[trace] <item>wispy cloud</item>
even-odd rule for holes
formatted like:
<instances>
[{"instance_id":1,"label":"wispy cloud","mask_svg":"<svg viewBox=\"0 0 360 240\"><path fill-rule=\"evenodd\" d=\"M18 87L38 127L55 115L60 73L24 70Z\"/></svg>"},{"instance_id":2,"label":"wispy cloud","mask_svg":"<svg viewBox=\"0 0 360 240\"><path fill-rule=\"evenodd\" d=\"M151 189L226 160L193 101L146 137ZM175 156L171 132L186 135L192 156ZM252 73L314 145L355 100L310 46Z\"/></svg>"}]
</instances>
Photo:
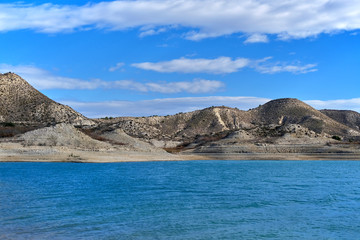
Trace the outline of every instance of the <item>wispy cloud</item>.
<instances>
[{"instance_id":1,"label":"wispy cloud","mask_svg":"<svg viewBox=\"0 0 360 240\"><path fill-rule=\"evenodd\" d=\"M270 100L266 98L248 97L238 97L210 96L208 97L196 97L174 98L157 99L138 101L119 101L97 102L87 102L65 101L61 101L61 103L71 106L76 110L89 117L122 116L139 116L162 115L175 114L179 112L185 112L197 110L212 106L219 106L223 105L232 107L236 107L240 109L246 110L253 108Z\"/></svg>"},{"instance_id":2,"label":"wispy cloud","mask_svg":"<svg viewBox=\"0 0 360 240\"><path fill-rule=\"evenodd\" d=\"M195 94L216 92L220 90L225 87L225 84L219 81L213 80L199 79L195 79L191 81L166 82L149 82L143 83L130 80L123 80L112 82L106 82L105 86L108 88L125 89L137 91L142 92L153 92L169 94L185 92Z\"/></svg>"},{"instance_id":3,"label":"wispy cloud","mask_svg":"<svg viewBox=\"0 0 360 240\"><path fill-rule=\"evenodd\" d=\"M258 34L253 34L248 37L248 38L243 42L247 44L248 43L265 43L269 42L269 40L267 36L268 35L262 34L260 34L256 33Z\"/></svg>"},{"instance_id":4,"label":"wispy cloud","mask_svg":"<svg viewBox=\"0 0 360 240\"><path fill-rule=\"evenodd\" d=\"M197 79L192 80L194 81L188 82L184 82L186 81L181 82L159 83L145 83L144 86L149 92L172 93L186 92L193 93L207 93L219 91L221 89L225 87L224 83L215 80Z\"/></svg>"},{"instance_id":5,"label":"wispy cloud","mask_svg":"<svg viewBox=\"0 0 360 240\"><path fill-rule=\"evenodd\" d=\"M15 72L21 76L36 88L41 90L48 89L87 89L89 90L101 88L106 89L120 89L131 90L141 92L155 92L168 94L185 92L197 94L202 93L210 93L218 91L225 87L224 83L215 80L197 79L190 81L166 82L146 82L144 83L131 80L106 81L98 79L87 81L79 79L57 76L45 70L32 66L14 66L6 64L0 64L0 72Z\"/></svg>"},{"instance_id":6,"label":"wispy cloud","mask_svg":"<svg viewBox=\"0 0 360 240\"><path fill-rule=\"evenodd\" d=\"M317 64L301 64L300 62L288 63L281 62L269 63L267 61L272 58L270 57L268 58L264 58L264 60L257 61L253 66L258 72L266 74L272 74L284 72L287 72L295 74L304 74L306 73L318 71L317 66Z\"/></svg>"},{"instance_id":7,"label":"wispy cloud","mask_svg":"<svg viewBox=\"0 0 360 240\"><path fill-rule=\"evenodd\" d=\"M249 64L249 60L244 58L238 58L233 60L229 57L221 57L213 59L205 59L201 58L195 59L183 58L160 62L151 62L135 63L131 66L146 70L150 70L158 72L169 73L173 72L190 73L208 73L219 74L236 72L243 68Z\"/></svg>"},{"instance_id":8,"label":"wispy cloud","mask_svg":"<svg viewBox=\"0 0 360 240\"><path fill-rule=\"evenodd\" d=\"M294 1L224 0L193 0L181 1L165 0L161 1L155 0L134 0L132 1L107 1L96 3L90 3L82 6L46 4L39 5L16 3L0 4L1 19L0 24L0 31L9 31L23 29L28 29L48 33L68 32L89 29L98 29L121 30L132 28L141 28L145 26L153 26L153 30L142 31L141 36L158 33L163 27L174 26L184 27L188 31L185 35L187 39L195 40L226 35L236 33L243 33L247 34L258 33L265 39L264 35L270 34L277 35L279 39L298 38L304 38L324 33L330 33L356 30L360 28L360 2L356 0L334 0L330 1L318 0L309 1L305 0ZM255 36L249 38L250 42L256 40Z\"/></svg>"},{"instance_id":9,"label":"wispy cloud","mask_svg":"<svg viewBox=\"0 0 360 240\"><path fill-rule=\"evenodd\" d=\"M21 65L15 66L7 64L0 64L0 72L12 72L16 73L28 81L32 85L36 88L41 90L48 89L95 89L103 86L104 82L100 80L85 81L80 79L58 76L54 75L47 71L43 69L32 66Z\"/></svg>"},{"instance_id":10,"label":"wispy cloud","mask_svg":"<svg viewBox=\"0 0 360 240\"><path fill-rule=\"evenodd\" d=\"M145 70L149 70L164 73L172 73L176 72L181 73L202 73L221 74L225 74L237 72L244 68L251 68L261 73L270 74L285 72L297 74L302 74L317 71L316 64L306 64L304 65L299 62L292 63L280 62L268 62L273 57L268 57L258 60L254 60L243 58L239 58L233 59L229 57L218 57L220 58L210 59L196 58L198 59L181 58L168 61L156 62L145 62L132 64L132 66Z\"/></svg>"},{"instance_id":11,"label":"wispy cloud","mask_svg":"<svg viewBox=\"0 0 360 240\"><path fill-rule=\"evenodd\" d=\"M163 28L156 29L150 28L152 29L144 28L146 29L141 29L141 31L139 35L139 37L143 38L144 37L148 36L157 35L159 34L167 31L167 28L161 27Z\"/></svg>"},{"instance_id":12,"label":"wispy cloud","mask_svg":"<svg viewBox=\"0 0 360 240\"><path fill-rule=\"evenodd\" d=\"M113 72L122 68L125 64L122 62L117 63L115 66L110 67L109 70L111 72Z\"/></svg>"}]
</instances>

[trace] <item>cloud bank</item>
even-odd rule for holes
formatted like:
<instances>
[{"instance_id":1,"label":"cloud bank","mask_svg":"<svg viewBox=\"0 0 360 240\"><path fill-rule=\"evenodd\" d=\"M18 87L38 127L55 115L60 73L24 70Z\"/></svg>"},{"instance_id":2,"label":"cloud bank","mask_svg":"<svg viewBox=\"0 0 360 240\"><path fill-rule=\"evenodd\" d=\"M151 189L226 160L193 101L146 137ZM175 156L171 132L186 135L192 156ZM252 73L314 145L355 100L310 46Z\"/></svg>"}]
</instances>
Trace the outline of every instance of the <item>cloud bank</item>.
<instances>
[{"instance_id":1,"label":"cloud bank","mask_svg":"<svg viewBox=\"0 0 360 240\"><path fill-rule=\"evenodd\" d=\"M133 67L139 68L145 70L149 70L164 73L202 73L221 74L225 74L237 72L246 67L254 69L260 73L271 74L283 72L287 72L297 74L302 74L317 71L316 64L306 64L304 65L299 62L292 63L278 62L272 63L268 61L273 57L269 57L258 60L254 60L243 58L239 58L233 59L229 57L220 57L213 59L205 59L201 58L195 59L183 58L181 58L168 61L156 62L145 62L132 64Z\"/></svg>"},{"instance_id":2,"label":"cloud bank","mask_svg":"<svg viewBox=\"0 0 360 240\"><path fill-rule=\"evenodd\" d=\"M173 98L158 99L138 101L118 101L96 102L61 101L60 102L72 107L86 116L94 118L109 116L115 117L120 116L139 116L164 115L175 114L181 112L187 112L201 109L212 106L223 106L236 107L242 110L247 110L251 108L254 108L271 100L272 99L257 97L246 97L240 96L236 97L222 96L209 96L207 97L195 97ZM328 109L351 110L360 112L360 98L355 98L353 99L327 100L328 101L318 100L305 100L304 102L317 109Z\"/></svg>"},{"instance_id":3,"label":"cloud bank","mask_svg":"<svg viewBox=\"0 0 360 240\"><path fill-rule=\"evenodd\" d=\"M102 88L103 89L122 89L143 92L155 92L168 94L186 92L195 94L206 93L210 93L218 91L225 87L224 83L215 80L197 79L190 81L166 82L146 82L144 83L131 80L106 81L98 79L87 81L79 79L56 76L45 70L32 66L14 66L6 64L0 64L0 72L14 72L16 73L25 79L36 88L40 90L53 89L65 89L69 90L74 89L83 89L90 90Z\"/></svg>"},{"instance_id":4,"label":"cloud bank","mask_svg":"<svg viewBox=\"0 0 360 240\"><path fill-rule=\"evenodd\" d=\"M270 100L265 98L247 97L232 97L210 96L208 97L195 97L173 98L158 99L138 101L118 101L94 102L59 101L62 103L72 107L86 116L95 118L109 116L141 116L162 115L175 114L181 112L187 112L201 109L212 106L219 106L223 105L232 107L236 107L240 109L247 110L253 108Z\"/></svg>"},{"instance_id":5,"label":"cloud bank","mask_svg":"<svg viewBox=\"0 0 360 240\"><path fill-rule=\"evenodd\" d=\"M44 4L40 5L15 3L0 4L0 31L10 31L24 29L29 29L40 32L49 33L57 33L91 29L122 30L132 28L139 28L141 36L157 34L173 26L183 27L187 31L184 35L187 39L196 40L238 33L244 33L252 35L247 42L257 42L266 40L265 35L271 34L276 35L278 39L303 38L342 31L356 30L360 28L360 2L356 0L296 0L283 1L279 0L266 1L262 0L171 0L130 0L126 1L109 1L97 3L90 3L82 6L72 5L66 5Z\"/></svg>"},{"instance_id":6,"label":"cloud bank","mask_svg":"<svg viewBox=\"0 0 360 240\"><path fill-rule=\"evenodd\" d=\"M221 57L214 59L201 59L203 58L195 59L183 58L160 62L154 63L150 62L136 63L131 65L144 70L150 70L158 72L167 73L179 72L184 73L211 73L216 74L231 73L236 72L248 65L249 65L249 60L244 58L238 58L233 60L229 57Z\"/></svg>"},{"instance_id":7,"label":"cloud bank","mask_svg":"<svg viewBox=\"0 0 360 240\"><path fill-rule=\"evenodd\" d=\"M360 113L360 98L354 98L350 99L346 99L326 100L309 100L303 101L317 109L328 109L347 110L352 110L356 111Z\"/></svg>"}]
</instances>

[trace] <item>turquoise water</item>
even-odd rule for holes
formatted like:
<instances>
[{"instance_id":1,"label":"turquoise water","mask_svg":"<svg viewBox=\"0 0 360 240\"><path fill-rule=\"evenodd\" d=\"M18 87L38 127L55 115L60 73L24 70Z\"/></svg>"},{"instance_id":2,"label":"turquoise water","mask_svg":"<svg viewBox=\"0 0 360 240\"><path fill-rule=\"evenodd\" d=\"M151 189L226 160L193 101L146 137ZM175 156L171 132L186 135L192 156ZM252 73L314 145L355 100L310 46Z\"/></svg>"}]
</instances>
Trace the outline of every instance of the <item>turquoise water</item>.
<instances>
[{"instance_id":1,"label":"turquoise water","mask_svg":"<svg viewBox=\"0 0 360 240\"><path fill-rule=\"evenodd\" d=\"M359 239L360 233L360 162L352 161L187 161L183 162L152 162L93 164L65 163L0 163L0 239Z\"/></svg>"}]
</instances>

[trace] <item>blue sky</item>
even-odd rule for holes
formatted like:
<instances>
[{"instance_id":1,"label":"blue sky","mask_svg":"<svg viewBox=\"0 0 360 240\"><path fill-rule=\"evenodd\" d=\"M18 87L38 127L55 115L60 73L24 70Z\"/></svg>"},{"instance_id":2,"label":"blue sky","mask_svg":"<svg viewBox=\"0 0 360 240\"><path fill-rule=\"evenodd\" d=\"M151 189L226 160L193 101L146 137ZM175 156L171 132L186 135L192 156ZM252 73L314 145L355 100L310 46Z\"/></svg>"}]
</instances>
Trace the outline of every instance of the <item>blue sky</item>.
<instances>
[{"instance_id":1,"label":"blue sky","mask_svg":"<svg viewBox=\"0 0 360 240\"><path fill-rule=\"evenodd\" d=\"M246 110L272 99L287 97L298 98L319 109L327 108L360 110L359 82L360 70L360 2L353 0L316 0L312 1L250 0L235 1L228 0L98 1L50 1L41 0L0 3L0 42L2 46L0 66L0 73L15 72L52 99L68 105L89 117L163 115L189 111L215 105L225 105Z\"/></svg>"}]
</instances>

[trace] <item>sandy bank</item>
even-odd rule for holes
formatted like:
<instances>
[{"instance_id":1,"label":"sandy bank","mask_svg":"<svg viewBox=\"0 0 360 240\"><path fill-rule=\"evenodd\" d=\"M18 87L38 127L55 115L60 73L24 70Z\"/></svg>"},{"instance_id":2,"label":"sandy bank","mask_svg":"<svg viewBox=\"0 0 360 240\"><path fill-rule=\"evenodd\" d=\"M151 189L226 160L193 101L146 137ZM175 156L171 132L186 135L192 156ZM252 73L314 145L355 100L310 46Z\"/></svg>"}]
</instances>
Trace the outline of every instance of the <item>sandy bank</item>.
<instances>
[{"instance_id":1,"label":"sandy bank","mask_svg":"<svg viewBox=\"0 0 360 240\"><path fill-rule=\"evenodd\" d=\"M95 163L118 162L160 161L171 161L194 160L360 160L360 154L346 153L315 153L311 154L291 153L280 153L276 154L272 153L249 153L227 154L214 153L208 154L180 154L158 153L123 151L91 151L79 150L61 147L46 147L42 146L30 147L21 147L17 144L11 143L6 144L1 144L0 149L0 162L84 162Z\"/></svg>"},{"instance_id":2,"label":"sandy bank","mask_svg":"<svg viewBox=\"0 0 360 240\"><path fill-rule=\"evenodd\" d=\"M204 159L199 156L187 155L176 155L164 152L146 152L136 151L120 150L98 151L74 149L66 147L30 146L25 147L17 143L0 143L0 162L96 162L100 163L111 162L124 162L147 161L168 161L185 160Z\"/></svg>"}]
</instances>

